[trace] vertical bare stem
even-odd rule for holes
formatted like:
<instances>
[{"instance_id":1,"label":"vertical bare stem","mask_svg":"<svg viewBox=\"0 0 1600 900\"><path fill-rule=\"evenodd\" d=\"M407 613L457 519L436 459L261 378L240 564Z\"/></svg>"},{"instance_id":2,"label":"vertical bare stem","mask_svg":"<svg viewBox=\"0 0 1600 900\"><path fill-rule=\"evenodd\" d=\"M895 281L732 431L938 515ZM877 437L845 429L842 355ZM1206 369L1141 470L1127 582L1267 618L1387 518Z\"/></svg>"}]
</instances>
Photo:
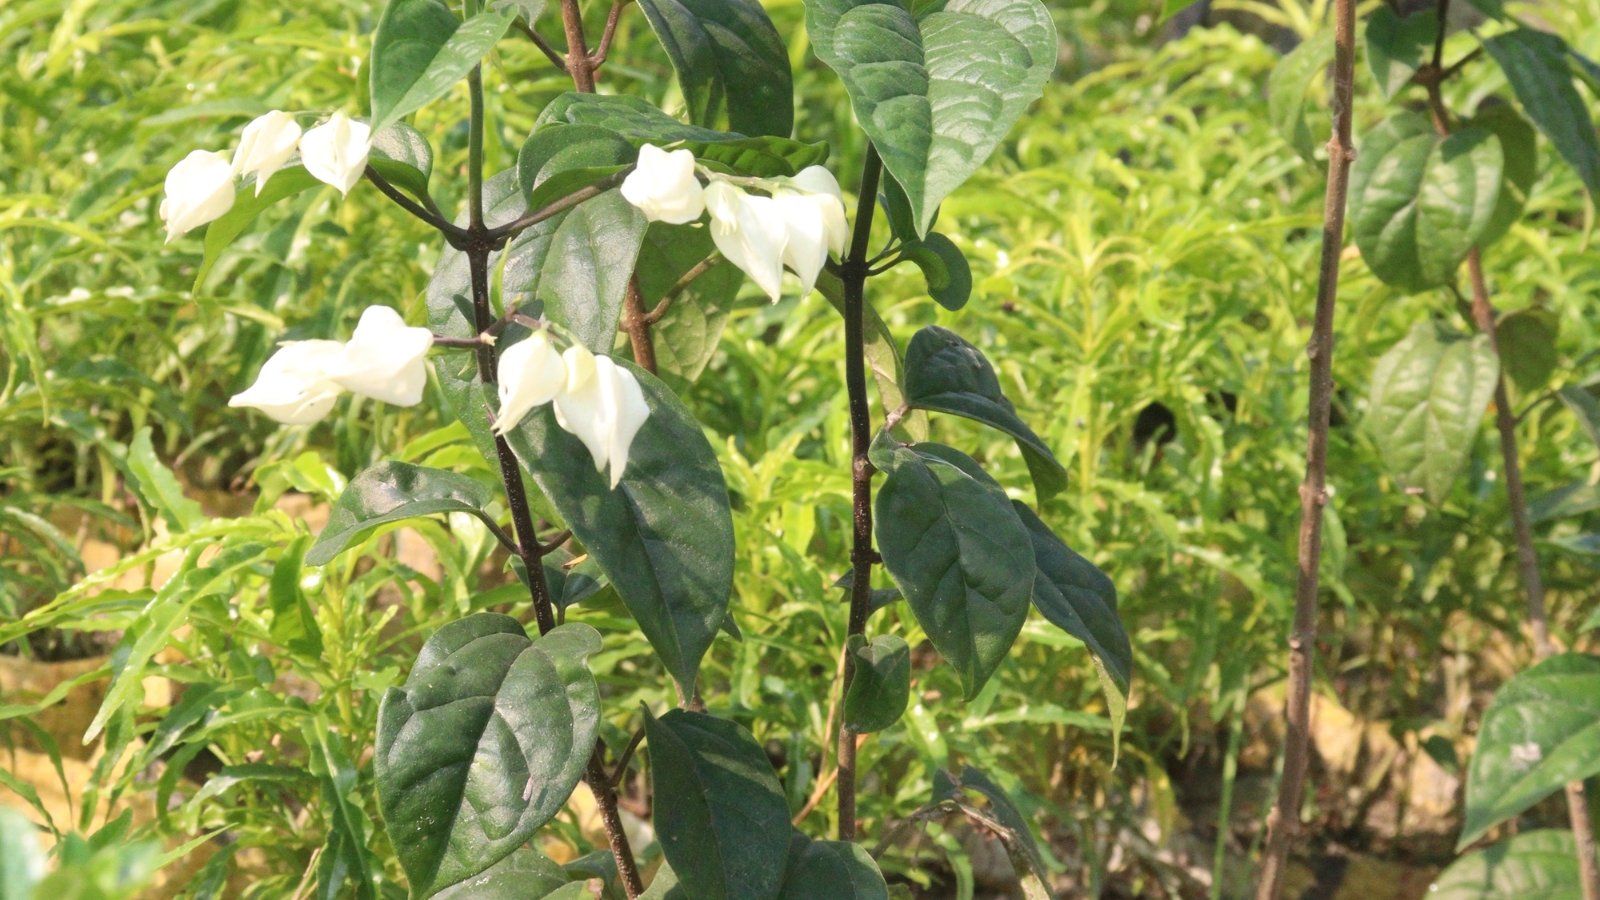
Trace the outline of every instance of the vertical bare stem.
<instances>
[{"instance_id":1,"label":"vertical bare stem","mask_svg":"<svg viewBox=\"0 0 1600 900\"><path fill-rule=\"evenodd\" d=\"M629 282L626 293L622 321L622 327L628 337L637 365L653 374L657 374L657 358L651 332L651 312L645 308L639 286L637 277L632 277Z\"/></svg>"},{"instance_id":2,"label":"vertical bare stem","mask_svg":"<svg viewBox=\"0 0 1600 900\"><path fill-rule=\"evenodd\" d=\"M1268 834L1257 892L1257 900L1275 900L1280 893L1289 850L1299 826L1299 811L1309 752L1310 691L1313 678L1323 510L1327 501L1326 480L1328 432L1333 381L1331 372L1334 343L1334 321L1350 167L1355 154L1351 141L1351 106L1354 54L1354 0L1336 0L1332 107L1334 132L1327 146L1329 156L1318 286L1312 334L1307 350L1310 368L1306 477L1300 488L1301 517L1299 532L1295 612L1289 643L1289 674L1283 771L1275 804L1268 820Z\"/></svg>"},{"instance_id":3,"label":"vertical bare stem","mask_svg":"<svg viewBox=\"0 0 1600 900\"><path fill-rule=\"evenodd\" d=\"M846 378L852 445L852 581L848 635L863 635L870 607L871 567L876 558L872 545L871 479L874 470L867 456L872 439L864 360L865 287L869 266L869 242L882 164L876 149L869 145L864 165L851 245L842 266L846 351ZM841 725L837 739L839 835L840 840L856 839L856 734ZM847 687L854 673L854 661L845 647L843 685Z\"/></svg>"},{"instance_id":4,"label":"vertical bare stem","mask_svg":"<svg viewBox=\"0 0 1600 900\"><path fill-rule=\"evenodd\" d=\"M594 63L588 51L585 37L579 0L562 0L562 14L568 51L566 61L567 69L572 78L577 91L585 93L595 92Z\"/></svg>"}]
</instances>

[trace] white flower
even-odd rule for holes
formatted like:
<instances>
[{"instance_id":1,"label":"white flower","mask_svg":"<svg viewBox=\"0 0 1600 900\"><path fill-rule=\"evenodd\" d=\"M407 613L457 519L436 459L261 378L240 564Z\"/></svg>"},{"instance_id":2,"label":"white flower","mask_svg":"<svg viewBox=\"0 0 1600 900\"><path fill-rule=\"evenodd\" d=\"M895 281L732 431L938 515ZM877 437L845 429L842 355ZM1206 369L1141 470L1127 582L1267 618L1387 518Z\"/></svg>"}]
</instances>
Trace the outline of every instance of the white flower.
<instances>
[{"instance_id":1,"label":"white flower","mask_svg":"<svg viewBox=\"0 0 1600 900\"><path fill-rule=\"evenodd\" d=\"M420 402L426 383L426 355L433 342L432 332L428 328L408 327L395 309L384 306L369 306L363 313L350 339L344 346L344 357L331 379L339 386L354 393L384 402L402 406L411 406Z\"/></svg>"},{"instance_id":2,"label":"white flower","mask_svg":"<svg viewBox=\"0 0 1600 900\"><path fill-rule=\"evenodd\" d=\"M711 233L717 248L727 260L743 271L776 303L781 293L781 275L788 232L782 211L776 201L771 198L751 195L730 183L714 179L704 192L706 206L711 215Z\"/></svg>"},{"instance_id":3,"label":"white flower","mask_svg":"<svg viewBox=\"0 0 1600 900\"><path fill-rule=\"evenodd\" d=\"M367 124L350 119L341 112L336 112L329 121L306 132L300 139L299 147L303 165L314 178L339 189L344 195L360 180L366 167L370 146L370 128Z\"/></svg>"},{"instance_id":4,"label":"white flower","mask_svg":"<svg viewBox=\"0 0 1600 900\"><path fill-rule=\"evenodd\" d=\"M167 241L220 217L229 211L235 198L232 167L224 155L217 152L194 150L169 170L165 180L165 196L159 208L160 217L166 226Z\"/></svg>"},{"instance_id":5,"label":"white flower","mask_svg":"<svg viewBox=\"0 0 1600 900\"><path fill-rule=\"evenodd\" d=\"M271 176L282 167L294 153L302 135L302 130L289 113L274 110L251 121L243 130L240 142L233 159L232 168L237 175L253 174L255 178L255 192L258 197Z\"/></svg>"},{"instance_id":6,"label":"white flower","mask_svg":"<svg viewBox=\"0 0 1600 900\"><path fill-rule=\"evenodd\" d=\"M677 224L693 222L701 216L705 208L703 189L695 174L696 165L694 155L687 148L669 152L649 143L641 147L635 169L626 177L621 186L621 194L628 202L642 211L648 220Z\"/></svg>"},{"instance_id":7,"label":"white flower","mask_svg":"<svg viewBox=\"0 0 1600 900\"><path fill-rule=\"evenodd\" d=\"M499 409L496 414L494 427L495 433L503 434L516 425L531 409L552 401L565 385L567 372L562 355L552 346L546 333L539 330L531 336L510 346L500 355L497 370Z\"/></svg>"},{"instance_id":8,"label":"white flower","mask_svg":"<svg viewBox=\"0 0 1600 900\"><path fill-rule=\"evenodd\" d=\"M850 229L847 221L841 189L834 175L824 167L816 165L803 169L792 178L784 180L790 185L811 195L823 217L826 242L829 249L835 256L843 257L850 234Z\"/></svg>"},{"instance_id":9,"label":"white flower","mask_svg":"<svg viewBox=\"0 0 1600 900\"><path fill-rule=\"evenodd\" d=\"M295 425L311 424L320 420L330 411L341 389L331 377L344 363L345 346L335 340L287 341L265 362L253 386L229 399L229 407L254 407L279 423Z\"/></svg>"},{"instance_id":10,"label":"white flower","mask_svg":"<svg viewBox=\"0 0 1600 900\"><path fill-rule=\"evenodd\" d=\"M650 412L635 376L606 356L596 356L582 346L572 346L562 356L567 369L567 380L561 392L554 397L554 406L557 423L582 441L593 457L597 471L603 472L610 465L610 487L615 488L621 480L627 464L631 443Z\"/></svg>"}]
</instances>

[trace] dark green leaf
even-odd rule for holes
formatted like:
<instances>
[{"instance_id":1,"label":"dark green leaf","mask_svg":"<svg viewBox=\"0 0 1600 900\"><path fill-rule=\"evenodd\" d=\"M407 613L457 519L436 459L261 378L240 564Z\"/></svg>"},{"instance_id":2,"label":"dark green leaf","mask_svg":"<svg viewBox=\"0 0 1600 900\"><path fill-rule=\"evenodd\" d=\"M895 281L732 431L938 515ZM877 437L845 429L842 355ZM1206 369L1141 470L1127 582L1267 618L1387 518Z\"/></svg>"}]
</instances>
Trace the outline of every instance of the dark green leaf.
<instances>
[{"instance_id":1,"label":"dark green leaf","mask_svg":"<svg viewBox=\"0 0 1600 900\"><path fill-rule=\"evenodd\" d=\"M1105 574L1058 538L1031 509L1019 501L1013 501L1013 506L1030 535L1038 570L1032 593L1033 603L1050 622L1083 642L1090 651L1106 698L1115 740L1120 733L1125 716L1132 669L1131 644L1118 615L1115 586Z\"/></svg>"},{"instance_id":2,"label":"dark green leaf","mask_svg":"<svg viewBox=\"0 0 1600 900\"><path fill-rule=\"evenodd\" d=\"M1576 845L1571 832L1562 830L1537 830L1513 836L1508 840L1462 856L1441 873L1426 895L1431 900L1511 900L1515 898L1539 898L1543 900L1584 900Z\"/></svg>"},{"instance_id":3,"label":"dark green leaf","mask_svg":"<svg viewBox=\"0 0 1600 900\"><path fill-rule=\"evenodd\" d=\"M1411 293L1451 282L1462 260L1486 232L1494 216L1501 192L1503 159L1500 142L1485 128L1464 128L1444 139L1437 135L1428 119L1419 113L1404 112L1391 117L1367 134L1352 170L1350 200L1353 237L1370 269L1384 282Z\"/></svg>"},{"instance_id":4,"label":"dark green leaf","mask_svg":"<svg viewBox=\"0 0 1600 900\"><path fill-rule=\"evenodd\" d=\"M659 368L691 381L697 379L717 350L718 341L745 278L739 270L719 257L717 262L682 286L652 330ZM695 267L716 252L709 230L654 223L647 229L636 266L643 306L651 310Z\"/></svg>"},{"instance_id":5,"label":"dark green leaf","mask_svg":"<svg viewBox=\"0 0 1600 900\"><path fill-rule=\"evenodd\" d=\"M631 165L637 154L633 146L614 131L595 125L543 127L525 142L518 156L518 181L529 209L540 209Z\"/></svg>"},{"instance_id":6,"label":"dark green leaf","mask_svg":"<svg viewBox=\"0 0 1600 900\"><path fill-rule=\"evenodd\" d=\"M976 791L987 799L994 819L1014 834L1023 847L1026 865L1037 875L1043 876L1045 872L1036 840L1029 822L1007 792L982 771L969 765L962 770L958 779L952 779L950 772L940 771L935 774L935 800L947 797L959 799L961 790Z\"/></svg>"},{"instance_id":7,"label":"dark green leaf","mask_svg":"<svg viewBox=\"0 0 1600 900\"><path fill-rule=\"evenodd\" d=\"M570 93L554 99L541 114L536 128L553 123L596 125L618 133L635 146L650 143L659 145L678 144L692 151L701 162L737 174L764 177L792 175L808 166L821 163L828 156L827 144L805 143L781 137L765 136L752 137L685 124L667 115L643 99L631 96Z\"/></svg>"},{"instance_id":8,"label":"dark green leaf","mask_svg":"<svg viewBox=\"0 0 1600 900\"><path fill-rule=\"evenodd\" d=\"M1373 75L1386 98L1392 98L1409 83L1415 72L1428 59L1438 31L1438 15L1431 9L1414 12L1403 19L1389 6L1381 6L1369 17L1366 29L1367 61Z\"/></svg>"},{"instance_id":9,"label":"dark green leaf","mask_svg":"<svg viewBox=\"0 0 1600 900\"><path fill-rule=\"evenodd\" d=\"M396 121L373 136L368 164L389 182L419 197L426 195L433 164L433 153L425 138L411 126Z\"/></svg>"},{"instance_id":10,"label":"dark green leaf","mask_svg":"<svg viewBox=\"0 0 1600 900\"><path fill-rule=\"evenodd\" d=\"M443 95L465 78L505 33L518 14L515 9L498 8L479 13L463 23L442 0L390 0L377 27L370 67L373 128L377 132Z\"/></svg>"},{"instance_id":11,"label":"dark green leaf","mask_svg":"<svg viewBox=\"0 0 1600 900\"><path fill-rule=\"evenodd\" d=\"M1463 124L1467 127L1486 129L1500 141L1504 162L1500 190L1493 214L1479 236L1478 245L1487 248L1501 238L1521 216L1529 193L1537 176L1537 150L1534 128L1508 104L1495 104L1482 107L1477 114Z\"/></svg>"},{"instance_id":12,"label":"dark green leaf","mask_svg":"<svg viewBox=\"0 0 1600 900\"><path fill-rule=\"evenodd\" d=\"M1004 492L971 459L950 448L927 442L904 448L881 434L873 449L872 461L888 474L875 503L875 533L885 565L931 641L960 674L967 699L974 697L1007 654L1026 618L1035 575L1035 561L1028 533Z\"/></svg>"},{"instance_id":13,"label":"dark green leaf","mask_svg":"<svg viewBox=\"0 0 1600 900\"><path fill-rule=\"evenodd\" d=\"M584 772L598 733L598 690L584 659L601 647L598 633L585 624L564 624L531 642L515 619L482 612L444 626L426 642L405 684L386 693L380 707L374 764L380 803L392 840L415 894L424 896L480 875L524 845L534 832L561 809Z\"/></svg>"},{"instance_id":14,"label":"dark green leaf","mask_svg":"<svg viewBox=\"0 0 1600 900\"><path fill-rule=\"evenodd\" d=\"M1583 386L1570 386L1561 389L1558 393L1562 401L1575 416L1596 447L1600 449L1600 398Z\"/></svg>"},{"instance_id":15,"label":"dark green leaf","mask_svg":"<svg viewBox=\"0 0 1600 900\"><path fill-rule=\"evenodd\" d=\"M309 565L325 565L376 526L409 518L452 512L469 513L487 522L493 521L485 511L493 493L481 483L458 473L388 460L366 469L353 479L334 505L327 524L304 558Z\"/></svg>"},{"instance_id":16,"label":"dark green leaf","mask_svg":"<svg viewBox=\"0 0 1600 900\"><path fill-rule=\"evenodd\" d=\"M949 330L936 326L927 326L914 336L907 348L905 386L907 403L914 408L963 416L997 429L1013 437L1024 456L1041 502L1059 492L1066 486L1067 472L1040 437L1019 418L1009 400L1004 396L993 368L977 348Z\"/></svg>"},{"instance_id":17,"label":"dark green leaf","mask_svg":"<svg viewBox=\"0 0 1600 900\"><path fill-rule=\"evenodd\" d=\"M917 240L917 225L910 203L905 191L891 175L884 175L881 180L879 202L895 238L907 242ZM930 228L937 223L938 213L936 208Z\"/></svg>"},{"instance_id":18,"label":"dark green leaf","mask_svg":"<svg viewBox=\"0 0 1600 900\"><path fill-rule=\"evenodd\" d=\"M1559 320L1550 310L1538 307L1529 307L1502 315L1495 326L1501 364L1506 376L1519 391L1525 394L1539 390L1547 383L1557 364L1557 341Z\"/></svg>"},{"instance_id":19,"label":"dark green leaf","mask_svg":"<svg viewBox=\"0 0 1600 900\"><path fill-rule=\"evenodd\" d=\"M618 364L634 371L652 413L634 439L623 479L615 490L595 468L590 455L579 439L557 426L550 405L535 410L506 436L525 468L607 577L670 672L687 691L692 690L699 663L725 617L731 593L734 556L733 530L726 485L714 452L697 422L670 390L656 378L620 360Z\"/></svg>"},{"instance_id":20,"label":"dark green leaf","mask_svg":"<svg viewBox=\"0 0 1600 900\"><path fill-rule=\"evenodd\" d=\"M1194 5L1199 0L1162 0L1161 13L1160 17L1158 21L1164 22L1180 12Z\"/></svg>"},{"instance_id":21,"label":"dark green leaf","mask_svg":"<svg viewBox=\"0 0 1600 900\"><path fill-rule=\"evenodd\" d=\"M736 723L701 713L673 709L658 719L646 712L645 727L649 752L655 823L663 853L686 894L700 900L768 900L776 896L783 880L791 830L788 807L781 787L764 751L751 734Z\"/></svg>"},{"instance_id":22,"label":"dark green leaf","mask_svg":"<svg viewBox=\"0 0 1600 900\"><path fill-rule=\"evenodd\" d=\"M1520 27L1483 41L1484 46L1504 72L1525 112L1575 170L1592 197L1600 198L1600 142L1587 105L1576 91L1567 57L1567 46L1560 36Z\"/></svg>"},{"instance_id":23,"label":"dark green leaf","mask_svg":"<svg viewBox=\"0 0 1600 900\"><path fill-rule=\"evenodd\" d=\"M882 731L894 725L908 706L910 681L910 649L902 638L889 634L875 636L870 642L863 635L851 635L847 644L847 650L854 662L853 672L847 686L844 702L844 724L847 729L859 733Z\"/></svg>"},{"instance_id":24,"label":"dark green leaf","mask_svg":"<svg viewBox=\"0 0 1600 900\"><path fill-rule=\"evenodd\" d=\"M1600 774L1600 658L1570 652L1548 658L1514 677L1499 689L1484 717L1467 775L1464 819L1458 849L1480 838L1489 828L1519 814L1566 784Z\"/></svg>"},{"instance_id":25,"label":"dark green leaf","mask_svg":"<svg viewBox=\"0 0 1600 900\"><path fill-rule=\"evenodd\" d=\"M1267 81L1268 119L1283 140L1306 160L1314 160L1317 141L1307 120L1306 111L1311 87L1334 59L1334 47L1331 33L1323 32L1305 41L1284 56L1274 68Z\"/></svg>"},{"instance_id":26,"label":"dark green leaf","mask_svg":"<svg viewBox=\"0 0 1600 900\"><path fill-rule=\"evenodd\" d=\"M688 117L693 124L716 127L725 121L730 130L756 135L789 136L793 128L793 88L785 43L757 0L639 0L639 6L667 51L688 106Z\"/></svg>"},{"instance_id":27,"label":"dark green leaf","mask_svg":"<svg viewBox=\"0 0 1600 900\"><path fill-rule=\"evenodd\" d=\"M931 297L947 310L956 311L964 307L971 295L972 279L970 267L964 255L946 235L931 231L924 240L910 240L901 249L901 255L919 267L923 273Z\"/></svg>"},{"instance_id":28,"label":"dark green leaf","mask_svg":"<svg viewBox=\"0 0 1600 900\"><path fill-rule=\"evenodd\" d=\"M864 847L857 843L844 841L813 840L796 830L792 835L786 872L779 900L889 900L888 887L877 865Z\"/></svg>"},{"instance_id":29,"label":"dark green leaf","mask_svg":"<svg viewBox=\"0 0 1600 900\"><path fill-rule=\"evenodd\" d=\"M1506 18L1503 0L1466 0L1469 4L1484 15L1496 20L1502 20Z\"/></svg>"},{"instance_id":30,"label":"dark green leaf","mask_svg":"<svg viewBox=\"0 0 1600 900\"><path fill-rule=\"evenodd\" d=\"M261 211L288 197L322 184L296 163L279 170L271 176L261 194L256 194L251 182L237 190L235 202L228 212L207 226L203 244L203 257L194 281L194 288L198 290L224 250L247 229Z\"/></svg>"},{"instance_id":31,"label":"dark green leaf","mask_svg":"<svg viewBox=\"0 0 1600 900\"><path fill-rule=\"evenodd\" d=\"M128 447L127 470L140 497L148 507L158 513L177 531L188 530L203 522L205 515L199 503L185 496L173 472L156 457L151 440L151 429L147 426L139 430Z\"/></svg>"},{"instance_id":32,"label":"dark green leaf","mask_svg":"<svg viewBox=\"0 0 1600 900\"><path fill-rule=\"evenodd\" d=\"M562 868L531 847L520 847L482 872L468 879L446 887L432 895L434 900L525 900L529 898L543 898L564 887L569 880Z\"/></svg>"},{"instance_id":33,"label":"dark green leaf","mask_svg":"<svg viewBox=\"0 0 1600 900\"><path fill-rule=\"evenodd\" d=\"M926 233L938 204L982 165L1024 111L1040 95L1054 68L1057 54L1056 31L1049 12L1039 0L949 0L918 20L901 4L863 0L806 0L808 30L816 55L839 75L851 99L858 121L881 154L886 169L906 192L919 236Z\"/></svg>"},{"instance_id":34,"label":"dark green leaf","mask_svg":"<svg viewBox=\"0 0 1600 900\"><path fill-rule=\"evenodd\" d=\"M1443 335L1433 323L1421 322L1379 359L1373 373L1368 404L1367 426L1403 489L1419 488L1434 503L1442 502L1470 455L1485 410L1493 395L1498 373L1498 360L1485 337L1463 338Z\"/></svg>"}]
</instances>

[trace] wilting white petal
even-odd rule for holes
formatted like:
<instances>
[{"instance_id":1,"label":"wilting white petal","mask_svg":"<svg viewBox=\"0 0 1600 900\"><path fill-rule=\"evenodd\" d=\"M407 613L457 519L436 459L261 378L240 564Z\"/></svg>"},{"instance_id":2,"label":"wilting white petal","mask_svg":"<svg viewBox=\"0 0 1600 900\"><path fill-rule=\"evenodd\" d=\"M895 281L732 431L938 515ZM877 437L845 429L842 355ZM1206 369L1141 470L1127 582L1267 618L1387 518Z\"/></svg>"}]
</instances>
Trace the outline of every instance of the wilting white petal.
<instances>
[{"instance_id":1,"label":"wilting white petal","mask_svg":"<svg viewBox=\"0 0 1600 900\"><path fill-rule=\"evenodd\" d=\"M801 296L809 295L828 257L827 234L824 206L835 201L823 195L778 190L774 195L773 200L782 217L786 230L786 237L782 259L784 264L798 275L802 284Z\"/></svg>"},{"instance_id":2,"label":"wilting white petal","mask_svg":"<svg viewBox=\"0 0 1600 900\"><path fill-rule=\"evenodd\" d=\"M650 413L634 374L605 356L597 356L580 346L574 346L563 354L568 374L567 383L553 400L557 423L564 429L578 437L592 455L597 471L604 472L610 466L610 487L615 488L624 474L632 441Z\"/></svg>"},{"instance_id":3,"label":"wilting white petal","mask_svg":"<svg viewBox=\"0 0 1600 900\"><path fill-rule=\"evenodd\" d=\"M715 244L724 257L744 272L775 302L780 297L784 247L788 234L782 213L771 198L751 195L729 183L715 179L705 190L705 203L711 215L711 232Z\"/></svg>"},{"instance_id":4,"label":"wilting white petal","mask_svg":"<svg viewBox=\"0 0 1600 900\"><path fill-rule=\"evenodd\" d=\"M499 408L493 429L502 435L517 424L529 411L554 399L566 384L567 372L562 355L554 348L545 332L540 331L510 346L501 353L497 368Z\"/></svg>"},{"instance_id":5,"label":"wilting white petal","mask_svg":"<svg viewBox=\"0 0 1600 900\"><path fill-rule=\"evenodd\" d=\"M333 380L343 388L357 394L395 405L410 406L420 402L426 383L426 355L433 342L432 332L427 328L407 326L397 311L385 306L370 306L363 313L350 339L346 344L342 363L333 376Z\"/></svg>"},{"instance_id":6,"label":"wilting white petal","mask_svg":"<svg viewBox=\"0 0 1600 900\"><path fill-rule=\"evenodd\" d=\"M689 150L681 149L669 152L649 143L641 147L635 169L626 177L621 186L621 194L628 202L642 211L648 220L683 225L696 220L704 213L705 205L703 189L695 174L695 158Z\"/></svg>"},{"instance_id":7,"label":"wilting white petal","mask_svg":"<svg viewBox=\"0 0 1600 900\"><path fill-rule=\"evenodd\" d=\"M610 485L614 490L622 478L630 457L631 444L650 414L642 389L632 371L613 363L597 373L605 385L604 390L611 395L615 413L610 436L609 461L611 474Z\"/></svg>"},{"instance_id":8,"label":"wilting white petal","mask_svg":"<svg viewBox=\"0 0 1600 900\"><path fill-rule=\"evenodd\" d=\"M195 150L170 169L165 180L165 197L160 205L159 214L166 227L167 241L220 217L229 211L235 198L232 167L225 156L218 152Z\"/></svg>"},{"instance_id":9,"label":"wilting white petal","mask_svg":"<svg viewBox=\"0 0 1600 900\"><path fill-rule=\"evenodd\" d=\"M251 174L255 179L255 192L258 197L271 176L282 167L295 152L303 131L289 113L274 110L251 121L243 130L240 143L233 158L232 169L238 175Z\"/></svg>"},{"instance_id":10,"label":"wilting white petal","mask_svg":"<svg viewBox=\"0 0 1600 900\"><path fill-rule=\"evenodd\" d=\"M824 231L828 247L835 256L843 256L851 232L846 217L842 194L838 181L830 171L821 166L811 166L802 170L793 177L787 180L792 186L815 196L824 221ZM832 198L830 202L822 198Z\"/></svg>"},{"instance_id":11,"label":"wilting white petal","mask_svg":"<svg viewBox=\"0 0 1600 900\"><path fill-rule=\"evenodd\" d=\"M346 194L361 178L366 166L370 149L370 128L367 124L350 119L341 112L336 112L328 121L305 132L300 141L299 147L303 165L312 176Z\"/></svg>"},{"instance_id":12,"label":"wilting white petal","mask_svg":"<svg viewBox=\"0 0 1600 900\"><path fill-rule=\"evenodd\" d=\"M284 343L263 365L255 382L245 391L231 397L228 406L256 408L279 423L295 425L310 424L325 418L342 389L331 377L344 363L345 345L337 341L311 340Z\"/></svg>"}]
</instances>

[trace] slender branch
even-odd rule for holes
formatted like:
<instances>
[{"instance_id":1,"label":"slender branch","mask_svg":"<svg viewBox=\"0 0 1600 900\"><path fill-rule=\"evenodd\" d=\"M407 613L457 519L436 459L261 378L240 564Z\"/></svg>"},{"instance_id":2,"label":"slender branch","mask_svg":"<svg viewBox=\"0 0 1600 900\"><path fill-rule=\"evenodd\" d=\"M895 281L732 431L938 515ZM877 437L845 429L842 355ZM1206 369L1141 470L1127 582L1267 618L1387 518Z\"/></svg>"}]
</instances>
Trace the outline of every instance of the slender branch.
<instances>
[{"instance_id":1,"label":"slender branch","mask_svg":"<svg viewBox=\"0 0 1600 900\"><path fill-rule=\"evenodd\" d=\"M629 279L625 294L621 325L628 337L636 363L651 374L656 374L658 370L657 359L651 332L650 312L645 310L636 274Z\"/></svg>"},{"instance_id":2,"label":"slender branch","mask_svg":"<svg viewBox=\"0 0 1600 900\"><path fill-rule=\"evenodd\" d=\"M599 46L590 56L590 62L594 72L598 70L608 58L611 46L616 33L622 12L628 0L615 0L608 13L607 19Z\"/></svg>"},{"instance_id":3,"label":"slender branch","mask_svg":"<svg viewBox=\"0 0 1600 900\"><path fill-rule=\"evenodd\" d=\"M644 732L642 728L635 732L614 767L609 780L614 790L620 784L626 775L628 767L635 752L642 742L644 737Z\"/></svg>"},{"instance_id":4,"label":"slender branch","mask_svg":"<svg viewBox=\"0 0 1600 900\"><path fill-rule=\"evenodd\" d=\"M605 768L601 755L603 745L597 742L583 780L589 787L595 798L602 821L627 897L632 900L644 892L643 881L634 858L626 831L620 817L617 792Z\"/></svg>"},{"instance_id":5,"label":"slender branch","mask_svg":"<svg viewBox=\"0 0 1600 900\"><path fill-rule=\"evenodd\" d=\"M443 335L435 334L432 340L434 346L439 347L461 349L476 349L485 343L481 336L469 338L461 338Z\"/></svg>"},{"instance_id":6,"label":"slender branch","mask_svg":"<svg viewBox=\"0 0 1600 900\"><path fill-rule=\"evenodd\" d=\"M383 194L407 212L445 235L458 241L465 237L466 232L453 224L438 212L430 197L425 198L428 207L422 206L401 191L386 179L369 164L365 169L364 174Z\"/></svg>"},{"instance_id":7,"label":"slender branch","mask_svg":"<svg viewBox=\"0 0 1600 900\"><path fill-rule=\"evenodd\" d=\"M1275 900L1279 896L1291 844L1299 829L1299 813L1309 752L1310 691L1313 678L1322 529L1327 495L1326 482L1328 436L1333 385L1334 322L1347 200L1349 170L1355 155L1351 140L1352 96L1355 45L1354 0L1336 0L1332 106L1333 130L1328 145L1328 164L1317 292L1312 334L1307 349L1310 365L1306 475L1301 487L1295 610L1289 642L1286 735L1282 775L1274 807L1269 815L1267 840L1256 896L1259 900Z\"/></svg>"},{"instance_id":8,"label":"slender branch","mask_svg":"<svg viewBox=\"0 0 1600 900\"><path fill-rule=\"evenodd\" d=\"M471 116L469 123L469 230L475 234L484 230L484 202L483 179L484 157L484 104L481 71L481 66L473 66L468 75L468 80Z\"/></svg>"},{"instance_id":9,"label":"slender branch","mask_svg":"<svg viewBox=\"0 0 1600 900\"><path fill-rule=\"evenodd\" d=\"M688 270L662 297L658 302L645 316L645 321L652 325L658 323L665 315L672 302L688 289L695 280L724 260L720 253L714 252Z\"/></svg>"},{"instance_id":10,"label":"slender branch","mask_svg":"<svg viewBox=\"0 0 1600 900\"><path fill-rule=\"evenodd\" d=\"M514 555L521 556L521 551L514 537L496 522L484 518L484 523L491 533L505 549Z\"/></svg>"},{"instance_id":11,"label":"slender branch","mask_svg":"<svg viewBox=\"0 0 1600 900\"><path fill-rule=\"evenodd\" d=\"M865 284L868 274L868 249L882 163L875 147L869 144L864 162L852 242L842 266L846 347L845 364L851 434L852 504L853 508L852 575L848 636L863 634L870 609L871 569L876 557L872 547L871 479L874 471L868 456L872 436L866 383L864 350ZM857 744L854 734L841 726L837 740L839 839L853 842L856 834L856 806ZM846 690L854 674L854 661L848 651L848 641L844 649L844 671L840 691Z\"/></svg>"},{"instance_id":12,"label":"slender branch","mask_svg":"<svg viewBox=\"0 0 1600 900\"><path fill-rule=\"evenodd\" d=\"M540 545L539 550L541 556L545 556L554 552L558 549L571 538L572 534L571 530L562 530L553 536L547 541Z\"/></svg>"},{"instance_id":13,"label":"slender branch","mask_svg":"<svg viewBox=\"0 0 1600 900\"><path fill-rule=\"evenodd\" d=\"M568 72L565 59L558 50L545 39L525 20L519 19L516 24L520 31L530 39L533 44L537 47L558 70L564 73Z\"/></svg>"},{"instance_id":14,"label":"slender branch","mask_svg":"<svg viewBox=\"0 0 1600 900\"><path fill-rule=\"evenodd\" d=\"M575 88L579 93L595 93L594 64L589 54L586 43L579 0L562 0L562 16L567 44L566 67L573 80Z\"/></svg>"},{"instance_id":15,"label":"slender branch","mask_svg":"<svg viewBox=\"0 0 1600 900\"><path fill-rule=\"evenodd\" d=\"M1485 49L1480 45L1468 53L1459 60L1440 72L1439 77L1441 81L1446 80L1456 75L1466 65L1480 57Z\"/></svg>"},{"instance_id":16,"label":"slender branch","mask_svg":"<svg viewBox=\"0 0 1600 900\"><path fill-rule=\"evenodd\" d=\"M580 189L527 214L510 223L486 230L486 234L493 240L501 243L515 237L528 228L597 196L621 183L628 173L624 171L615 173L595 183Z\"/></svg>"}]
</instances>

